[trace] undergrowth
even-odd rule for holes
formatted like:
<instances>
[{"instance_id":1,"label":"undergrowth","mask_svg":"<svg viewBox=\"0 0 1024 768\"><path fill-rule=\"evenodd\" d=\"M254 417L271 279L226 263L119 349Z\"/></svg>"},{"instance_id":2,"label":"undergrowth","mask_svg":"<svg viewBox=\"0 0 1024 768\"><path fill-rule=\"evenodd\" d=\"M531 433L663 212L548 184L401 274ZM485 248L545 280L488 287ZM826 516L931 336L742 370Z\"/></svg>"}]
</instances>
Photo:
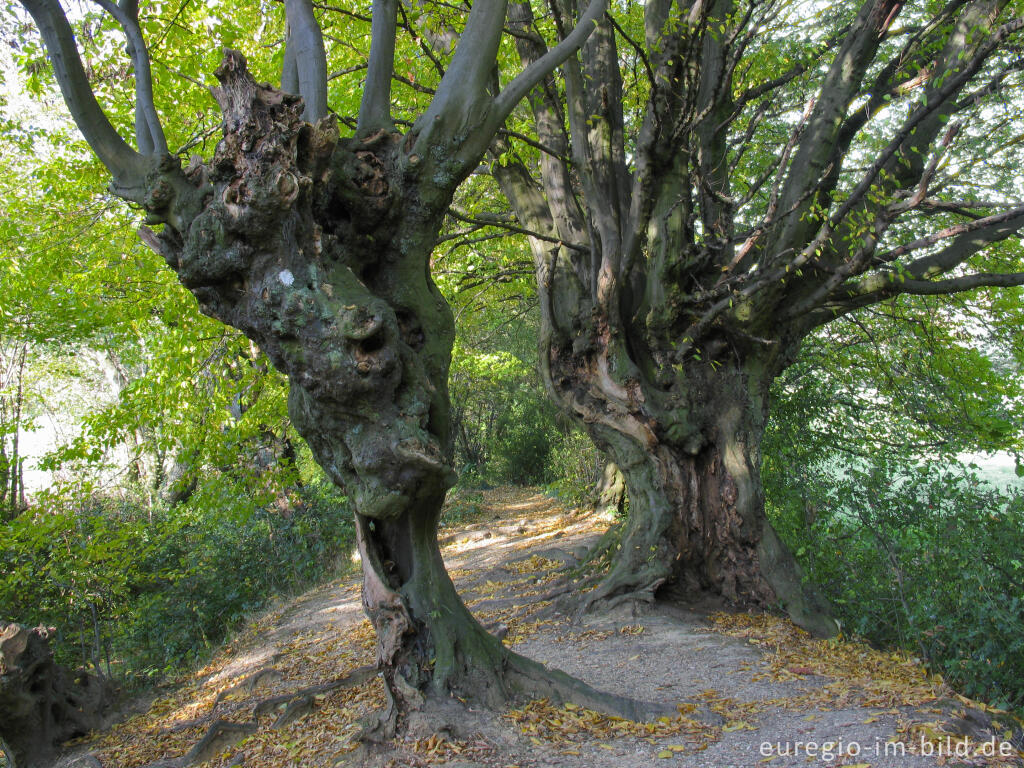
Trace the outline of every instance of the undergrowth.
<instances>
[{"instance_id":1,"label":"undergrowth","mask_svg":"<svg viewBox=\"0 0 1024 768\"><path fill-rule=\"evenodd\" d=\"M46 497L31 511L4 525L0 541L0 560L6 565L0 576L1 618L28 625L46 625L56 628L53 644L58 660L71 666L89 666L130 688L155 681L196 660L274 595L298 592L338 572L348 564L354 537L351 511L345 498L326 483L315 483L280 493L262 493L246 482L222 474L207 481L187 503L171 508L145 510L97 495L73 505L56 496Z\"/></svg>"},{"instance_id":2,"label":"undergrowth","mask_svg":"<svg viewBox=\"0 0 1024 768\"><path fill-rule=\"evenodd\" d=\"M842 473L811 466L769 485L773 521L794 550L809 579L820 585L834 606L846 634L863 637L876 646L904 648L916 654L960 692L1003 709L1024 710L1024 497L1019 491L998 490L979 481L968 468L951 468L925 464L907 466L879 460L869 465L847 467Z\"/></svg>"}]
</instances>

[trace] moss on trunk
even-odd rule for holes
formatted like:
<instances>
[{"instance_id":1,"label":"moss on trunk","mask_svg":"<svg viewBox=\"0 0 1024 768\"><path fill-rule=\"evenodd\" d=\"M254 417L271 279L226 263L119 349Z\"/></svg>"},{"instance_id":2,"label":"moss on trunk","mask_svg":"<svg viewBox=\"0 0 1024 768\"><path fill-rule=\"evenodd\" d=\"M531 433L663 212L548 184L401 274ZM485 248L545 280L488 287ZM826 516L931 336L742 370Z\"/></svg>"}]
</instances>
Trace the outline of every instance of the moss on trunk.
<instances>
[{"instance_id":1,"label":"moss on trunk","mask_svg":"<svg viewBox=\"0 0 1024 768\"><path fill-rule=\"evenodd\" d=\"M224 135L210 163L195 162L185 171L168 157L153 174L147 205L152 220L166 224L161 233L143 232L145 240L167 259L206 313L238 329L254 340L289 380L289 414L321 468L353 498L364 578L364 606L378 635L377 659L392 702L378 729L386 736L428 695L454 695L496 708L521 693L582 701L624 715L647 710L628 700L604 695L509 652L476 621L459 598L444 567L436 538L442 501L454 481L447 381L455 330L451 311L429 276L430 255L455 188L475 164L454 158L452 138L432 124L430 137L386 131L342 140L332 117L311 125L303 121L303 101L252 79L241 54L229 51L217 73L221 86L213 91L224 113Z\"/></svg>"},{"instance_id":2,"label":"moss on trunk","mask_svg":"<svg viewBox=\"0 0 1024 768\"><path fill-rule=\"evenodd\" d=\"M783 609L801 626L818 635L834 635L837 629L827 606L811 586L803 584L798 565L765 516L760 447L765 425L768 381L760 360L746 366L709 365L697 361L672 384L676 395L689 403L685 411L657 410L657 397L647 397L634 382L636 402L644 405L634 411L606 408L604 418L591 420L588 427L595 441L613 460L623 473L630 501L629 516L618 533L608 574L587 599L587 604L632 598L651 600L663 585L671 584L694 597L706 592L719 595L733 605ZM589 397L600 389L589 386Z\"/></svg>"}]
</instances>

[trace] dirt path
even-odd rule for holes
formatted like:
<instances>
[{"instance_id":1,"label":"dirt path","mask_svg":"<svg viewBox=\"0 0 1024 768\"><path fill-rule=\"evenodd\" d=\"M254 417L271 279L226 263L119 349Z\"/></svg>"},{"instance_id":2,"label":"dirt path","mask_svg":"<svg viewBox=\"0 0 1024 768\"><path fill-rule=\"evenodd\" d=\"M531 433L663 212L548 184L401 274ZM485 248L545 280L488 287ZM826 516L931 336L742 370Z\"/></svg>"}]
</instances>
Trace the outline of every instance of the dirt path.
<instances>
[{"instance_id":1,"label":"dirt path","mask_svg":"<svg viewBox=\"0 0 1024 768\"><path fill-rule=\"evenodd\" d=\"M899 768L947 764L1021 765L1021 752L1006 757L1001 728L992 745L997 757L935 757L939 751L964 749L962 741L943 730L973 733L972 750L997 730L986 713L974 706L956 729L947 723L968 705L910 659L849 642L812 640L787 622L774 618L659 605L636 616L625 609L572 622L541 599L602 531L602 522L567 509L533 490L504 488L484 493L471 520L445 533L444 554L457 586L474 613L519 652L577 676L596 687L641 699L678 703L681 717L647 725L614 720L585 710L534 702L507 713L469 712L459 735L421 733L374 752L356 749L350 738L384 701L383 687L366 667L372 661L374 638L360 608L358 576L318 588L276 607L250 625L199 672L171 688L145 711L77 749L78 768L194 765L267 767L355 765L513 768L640 766L843 766ZM703 712L703 723L690 717Z\"/></svg>"}]
</instances>

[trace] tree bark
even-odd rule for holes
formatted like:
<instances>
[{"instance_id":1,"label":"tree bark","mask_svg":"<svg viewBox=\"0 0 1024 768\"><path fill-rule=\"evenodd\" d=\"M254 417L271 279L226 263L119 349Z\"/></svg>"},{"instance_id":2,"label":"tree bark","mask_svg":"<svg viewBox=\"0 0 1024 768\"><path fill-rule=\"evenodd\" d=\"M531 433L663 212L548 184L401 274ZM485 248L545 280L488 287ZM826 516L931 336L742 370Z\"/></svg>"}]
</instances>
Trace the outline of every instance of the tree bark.
<instances>
[{"instance_id":1,"label":"tree bark","mask_svg":"<svg viewBox=\"0 0 1024 768\"><path fill-rule=\"evenodd\" d=\"M626 508L626 487L624 475L613 462L607 462L596 484L593 497L594 503L594 513L598 515L607 516L618 518L625 514Z\"/></svg>"},{"instance_id":2,"label":"tree bark","mask_svg":"<svg viewBox=\"0 0 1024 768\"><path fill-rule=\"evenodd\" d=\"M590 344L552 346L551 383L559 401L570 406L597 445L621 470L629 496L629 516L602 544L610 552L610 570L585 600L585 607L636 599L651 601L662 587L674 586L688 596L719 595L734 606L783 609L799 625L817 635L833 635L838 629L825 602L802 580L799 567L766 518L760 452L768 412L769 386L785 360L778 350L762 354L734 346L715 361L691 360L653 383L598 323Z\"/></svg>"}]
</instances>

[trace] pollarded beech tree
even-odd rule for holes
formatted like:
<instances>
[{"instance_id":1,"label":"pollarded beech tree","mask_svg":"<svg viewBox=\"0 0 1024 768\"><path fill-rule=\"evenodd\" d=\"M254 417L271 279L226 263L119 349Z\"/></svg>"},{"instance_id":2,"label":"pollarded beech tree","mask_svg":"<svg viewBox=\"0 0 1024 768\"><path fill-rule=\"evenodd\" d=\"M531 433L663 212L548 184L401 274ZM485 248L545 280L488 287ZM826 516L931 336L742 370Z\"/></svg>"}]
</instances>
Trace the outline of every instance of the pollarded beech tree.
<instances>
[{"instance_id":1,"label":"pollarded beech tree","mask_svg":"<svg viewBox=\"0 0 1024 768\"><path fill-rule=\"evenodd\" d=\"M373 0L371 47L355 135L343 138L327 103L327 74L322 31L309 0L285 0L287 35L281 89L254 81L240 52L226 51L213 94L223 113L223 136L209 162L194 158L186 167L168 149L154 101L149 59L135 0L95 0L124 30L135 75L136 149L119 135L99 105L82 64L67 15L57 0L22 0L42 36L67 106L89 145L110 172L114 194L146 210L142 239L162 256L196 298L202 311L246 333L289 378L289 415L327 474L353 497L364 577L363 603L378 635L377 659L394 702L384 728L427 693L450 693L495 706L517 691L575 699L636 715L634 702L599 694L569 678L509 652L477 623L457 596L438 551L436 531L443 498L454 480L447 381L453 338L453 316L431 279L428 259L458 184L478 166L494 136L518 101L584 41L604 11L604 0L594 0L566 38L499 90L490 86L506 19L506 0L478 0L469 12L459 41L425 112L403 133L391 117L398 2Z\"/></svg>"},{"instance_id":2,"label":"pollarded beech tree","mask_svg":"<svg viewBox=\"0 0 1024 768\"><path fill-rule=\"evenodd\" d=\"M802 584L795 562L764 516L760 446L769 408L769 387L815 328L863 307L903 294L933 295L1024 284L1018 233L1024 223L1023 189L1013 155L1021 134L1022 6L1006 0L959 0L907 3L891 0L815 4L780 0L651 0L641 11L626 3L606 14L581 50L564 64L564 88L548 77L530 95L532 139L496 144L491 169L532 240L542 319L540 366L551 399L582 422L596 443L624 472L630 499L629 519L617 540L610 538L611 568L587 601L646 598L672 581L688 592L710 590L740 604L782 605L799 624L821 634L835 632L826 607ZM511 5L510 22L523 63L538 62L574 19L574 3L551 0L552 20L535 18L529 3Z\"/></svg>"}]
</instances>

